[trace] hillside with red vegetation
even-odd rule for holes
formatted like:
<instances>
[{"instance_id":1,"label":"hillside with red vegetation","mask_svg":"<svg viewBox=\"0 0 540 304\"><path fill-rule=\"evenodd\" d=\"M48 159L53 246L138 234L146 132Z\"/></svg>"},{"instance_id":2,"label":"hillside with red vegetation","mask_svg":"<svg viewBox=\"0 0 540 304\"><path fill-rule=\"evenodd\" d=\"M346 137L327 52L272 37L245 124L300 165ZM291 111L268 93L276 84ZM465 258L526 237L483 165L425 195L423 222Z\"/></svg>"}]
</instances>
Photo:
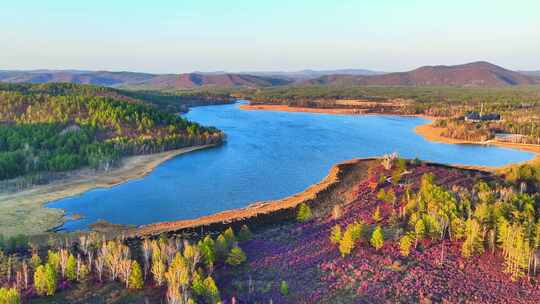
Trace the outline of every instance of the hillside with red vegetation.
<instances>
[{"instance_id":1,"label":"hillside with red vegetation","mask_svg":"<svg viewBox=\"0 0 540 304\"><path fill-rule=\"evenodd\" d=\"M240 303L266 303L271 300L275 303L477 303L538 303L540 299L540 288L534 283L537 278L512 280L508 274L503 272L503 259L500 252L486 250L483 254L469 258L463 258L461 252L462 241L446 240L442 242L428 239L421 240L408 256L401 256L398 240L401 230L393 223L392 215L401 211L407 186L413 191L419 191L422 178L425 174L432 174L436 183L448 188L471 189L479 181L500 183L499 178L481 171L467 170L435 165L409 165L401 183L380 182L391 173L378 164L370 170L369 176L360 178L350 192L335 197L336 202L345 201L341 216L335 217L327 212L315 213L315 219L302 223L281 224L254 234L251 240L239 243L248 256L248 266L240 270L226 268L218 272L219 284L229 299L233 297ZM379 250L374 249L367 240L361 240L349 256L341 256L336 245L328 239L334 225L344 226L360 220L367 224L370 230L376 225L382 225L385 235L384 246ZM396 195L395 205L382 201L377 194L381 189L393 190ZM279 286L282 281L286 282L290 291L289 295L284 295ZM381 212L381 221L374 221L373 215L378 206ZM441 263L441 249L444 249L444 258ZM350 201L344 197L352 196Z\"/></svg>"},{"instance_id":2,"label":"hillside with red vegetation","mask_svg":"<svg viewBox=\"0 0 540 304\"><path fill-rule=\"evenodd\" d=\"M540 78L512 71L487 62L474 62L460 65L448 66L439 65L437 66L426 66L407 72L391 73L382 75L366 76L334 75L326 76L306 82L308 84L328 84L351 85L371 85L394 86L477 86L486 87L540 84Z\"/></svg>"}]
</instances>

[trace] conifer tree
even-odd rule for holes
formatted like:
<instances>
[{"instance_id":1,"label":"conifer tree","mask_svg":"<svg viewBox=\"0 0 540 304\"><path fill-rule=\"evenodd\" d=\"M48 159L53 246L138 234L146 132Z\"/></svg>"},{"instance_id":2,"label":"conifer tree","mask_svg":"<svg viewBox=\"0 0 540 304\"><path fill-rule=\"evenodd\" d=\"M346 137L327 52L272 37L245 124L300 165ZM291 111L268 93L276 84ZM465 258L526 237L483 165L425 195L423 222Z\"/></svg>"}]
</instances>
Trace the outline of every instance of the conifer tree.
<instances>
[{"instance_id":1,"label":"conifer tree","mask_svg":"<svg viewBox=\"0 0 540 304\"><path fill-rule=\"evenodd\" d=\"M312 213L310 207L305 203L301 203L298 208L297 216L297 220L300 222L304 222L309 221L312 217Z\"/></svg>"},{"instance_id":2,"label":"conifer tree","mask_svg":"<svg viewBox=\"0 0 540 304\"><path fill-rule=\"evenodd\" d=\"M466 221L465 226L466 224L465 231L466 238L462 245L462 256L467 258L474 255L483 253L484 248L483 243L483 237L479 223L474 219L471 218Z\"/></svg>"},{"instance_id":3,"label":"conifer tree","mask_svg":"<svg viewBox=\"0 0 540 304\"><path fill-rule=\"evenodd\" d=\"M14 288L0 288L0 303L3 304L20 304L21 302L20 296L18 291Z\"/></svg>"},{"instance_id":4,"label":"conifer tree","mask_svg":"<svg viewBox=\"0 0 540 304\"><path fill-rule=\"evenodd\" d=\"M237 266L245 262L246 260L246 256L245 254L240 247L233 247L229 253L228 257L227 258L226 263L232 266Z\"/></svg>"},{"instance_id":5,"label":"conifer tree","mask_svg":"<svg viewBox=\"0 0 540 304\"><path fill-rule=\"evenodd\" d=\"M77 262L73 254L69 254L68 258L66 262L66 267L65 274L67 279L71 281L75 281L77 278Z\"/></svg>"},{"instance_id":6,"label":"conifer tree","mask_svg":"<svg viewBox=\"0 0 540 304\"><path fill-rule=\"evenodd\" d=\"M205 297L208 303L215 304L220 302L220 295L219 291L215 282L211 276L208 276L203 282L203 283L205 287Z\"/></svg>"},{"instance_id":7,"label":"conifer tree","mask_svg":"<svg viewBox=\"0 0 540 304\"><path fill-rule=\"evenodd\" d=\"M414 247L416 248L418 244L418 241L423 239L426 232L426 229L425 224L423 219L418 219L420 220L417 220L414 227L415 229L415 243Z\"/></svg>"},{"instance_id":8,"label":"conifer tree","mask_svg":"<svg viewBox=\"0 0 540 304\"><path fill-rule=\"evenodd\" d=\"M229 251L229 246L227 241L223 234L220 234L217 239L216 239L214 248L215 248L216 259L221 261L225 260Z\"/></svg>"},{"instance_id":9,"label":"conifer tree","mask_svg":"<svg viewBox=\"0 0 540 304\"><path fill-rule=\"evenodd\" d=\"M282 280L280 284L280 292L282 296L288 296L289 294L289 287L286 281Z\"/></svg>"},{"instance_id":10,"label":"conifer tree","mask_svg":"<svg viewBox=\"0 0 540 304\"><path fill-rule=\"evenodd\" d=\"M347 228L341 239L339 243L339 250L341 254L342 258L349 254L351 253L355 246L355 242L353 236L352 230Z\"/></svg>"},{"instance_id":11,"label":"conifer tree","mask_svg":"<svg viewBox=\"0 0 540 304\"><path fill-rule=\"evenodd\" d=\"M252 234L248 226L243 224L238 234L238 240L241 241L246 241L252 238Z\"/></svg>"},{"instance_id":12,"label":"conifer tree","mask_svg":"<svg viewBox=\"0 0 540 304\"><path fill-rule=\"evenodd\" d=\"M382 230L380 226L377 226L373 232L370 241L371 245L377 250L379 250L384 244L384 235Z\"/></svg>"},{"instance_id":13,"label":"conifer tree","mask_svg":"<svg viewBox=\"0 0 540 304\"><path fill-rule=\"evenodd\" d=\"M144 284L143 280L143 276L141 268L138 262L134 260L135 261L132 261L131 273L130 273L128 286L132 289L142 289Z\"/></svg>"},{"instance_id":14,"label":"conifer tree","mask_svg":"<svg viewBox=\"0 0 540 304\"><path fill-rule=\"evenodd\" d=\"M207 235L203 240L199 241L198 245L202 255L202 258L206 266L211 270L216 259L215 244L215 243L211 236Z\"/></svg>"},{"instance_id":15,"label":"conifer tree","mask_svg":"<svg viewBox=\"0 0 540 304\"><path fill-rule=\"evenodd\" d=\"M228 227L223 233L223 235L225 238L226 239L228 248L231 248L236 241L236 237L232 228L230 227Z\"/></svg>"},{"instance_id":16,"label":"conifer tree","mask_svg":"<svg viewBox=\"0 0 540 304\"><path fill-rule=\"evenodd\" d=\"M377 206L373 213L372 218L375 222L380 222L382 218L381 217L380 206Z\"/></svg>"},{"instance_id":17,"label":"conifer tree","mask_svg":"<svg viewBox=\"0 0 540 304\"><path fill-rule=\"evenodd\" d=\"M51 296L55 293L57 285L57 275L56 271L52 265L48 264L44 265L39 265L34 274L34 285L38 294L41 295L46 295Z\"/></svg>"},{"instance_id":18,"label":"conifer tree","mask_svg":"<svg viewBox=\"0 0 540 304\"><path fill-rule=\"evenodd\" d=\"M342 235L341 228L342 227L337 224L331 228L330 240L332 244L337 244L340 242Z\"/></svg>"},{"instance_id":19,"label":"conifer tree","mask_svg":"<svg viewBox=\"0 0 540 304\"><path fill-rule=\"evenodd\" d=\"M192 281L192 289L195 295L199 296L203 296L205 292L205 287L201 274L197 271L193 274Z\"/></svg>"},{"instance_id":20,"label":"conifer tree","mask_svg":"<svg viewBox=\"0 0 540 304\"><path fill-rule=\"evenodd\" d=\"M413 238L411 235L407 234L400 238L399 244L400 250L400 254L403 256L407 256L410 254L410 250L413 243Z\"/></svg>"}]
</instances>

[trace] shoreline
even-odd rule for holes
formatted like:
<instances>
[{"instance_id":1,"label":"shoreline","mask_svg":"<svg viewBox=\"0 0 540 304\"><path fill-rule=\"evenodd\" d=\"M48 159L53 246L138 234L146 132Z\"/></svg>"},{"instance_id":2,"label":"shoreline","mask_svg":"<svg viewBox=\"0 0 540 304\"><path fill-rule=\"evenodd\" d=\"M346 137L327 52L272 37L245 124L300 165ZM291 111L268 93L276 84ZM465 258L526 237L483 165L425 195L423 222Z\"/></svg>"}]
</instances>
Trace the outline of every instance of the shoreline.
<instances>
[{"instance_id":1,"label":"shoreline","mask_svg":"<svg viewBox=\"0 0 540 304\"><path fill-rule=\"evenodd\" d=\"M366 166L373 162L377 162L378 158L367 157L369 158L356 158L338 163L332 166L324 178L318 182L310 185L302 191L280 199L254 202L244 207L226 210L195 218L152 223L139 226L128 230L123 234L129 238L144 238L171 232L190 231L195 233L199 230L207 231L218 230L231 226L240 226L244 224L259 225L290 220L296 216L296 207L304 202L312 207L316 205L323 206L322 201L336 202L335 196L331 195L334 191L346 199L347 193L353 190L347 182L350 177L367 173Z\"/></svg>"},{"instance_id":2,"label":"shoreline","mask_svg":"<svg viewBox=\"0 0 540 304\"><path fill-rule=\"evenodd\" d=\"M392 113L365 113L365 111L350 109L329 109L298 107L290 107L286 105L260 105L242 104L239 108L243 110L252 111L270 111L293 112L346 115L390 115L408 117L419 117L430 120L428 123L415 127L414 132L429 141L450 144L466 144L487 146L491 145L505 148L509 148L534 153L534 157L527 161L500 166L466 166L472 169L477 169L495 171L500 171L517 164L531 164L540 162L540 145L536 145L512 143L493 141L482 142L461 140L445 137L441 135L442 129L433 126L433 122L438 118L426 115L403 115Z\"/></svg>"},{"instance_id":3,"label":"shoreline","mask_svg":"<svg viewBox=\"0 0 540 304\"><path fill-rule=\"evenodd\" d=\"M32 235L47 232L60 226L67 220L65 210L45 207L47 203L61 199L76 196L93 189L100 188L108 188L119 185L132 180L141 178L149 174L159 165L179 155L216 146L217 145L204 145L200 146L188 147L154 154L125 157L120 166L107 172L98 172L88 169L77 170L68 177L43 185L36 186L26 190L12 193L0 193L0 232L5 236L11 236L22 233Z\"/></svg>"},{"instance_id":4,"label":"shoreline","mask_svg":"<svg viewBox=\"0 0 540 304\"><path fill-rule=\"evenodd\" d=\"M200 232L221 231L229 227L234 227L238 229L243 225L247 225L252 229L259 227L290 221L295 219L298 205L304 203L310 206L317 213L329 214L336 203L346 205L354 200L354 186L358 178L367 174L371 164L381 162L379 157L367 157L365 158L355 158L334 164L323 179L316 183L310 185L302 191L280 199L264 201L257 201L244 207L226 210L195 218L152 223L143 225L123 231L123 235L128 238L145 238L158 236L164 233L181 234L192 234L196 235ZM460 170L474 171L490 175L494 172L481 169L458 165L449 165L425 161L425 165L437 167L456 168ZM335 199L340 196L340 200Z\"/></svg>"}]
</instances>

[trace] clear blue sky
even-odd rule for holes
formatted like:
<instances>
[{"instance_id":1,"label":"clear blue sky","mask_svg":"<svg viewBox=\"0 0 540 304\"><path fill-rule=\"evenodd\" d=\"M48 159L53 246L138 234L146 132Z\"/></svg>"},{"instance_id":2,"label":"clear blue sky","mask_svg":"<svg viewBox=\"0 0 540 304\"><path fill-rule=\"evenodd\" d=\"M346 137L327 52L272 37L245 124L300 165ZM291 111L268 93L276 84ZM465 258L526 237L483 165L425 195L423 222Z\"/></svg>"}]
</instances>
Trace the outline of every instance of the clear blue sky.
<instances>
[{"instance_id":1,"label":"clear blue sky","mask_svg":"<svg viewBox=\"0 0 540 304\"><path fill-rule=\"evenodd\" d=\"M153 0L7 0L0 6L0 69L35 69L39 68L60 69L122 70L170 73L223 70L230 71L360 68L388 71L405 70L428 64L453 64L479 60L486 60L513 69L540 69L540 0L463 0L445 1L423 0L326 0Z\"/></svg>"}]
</instances>

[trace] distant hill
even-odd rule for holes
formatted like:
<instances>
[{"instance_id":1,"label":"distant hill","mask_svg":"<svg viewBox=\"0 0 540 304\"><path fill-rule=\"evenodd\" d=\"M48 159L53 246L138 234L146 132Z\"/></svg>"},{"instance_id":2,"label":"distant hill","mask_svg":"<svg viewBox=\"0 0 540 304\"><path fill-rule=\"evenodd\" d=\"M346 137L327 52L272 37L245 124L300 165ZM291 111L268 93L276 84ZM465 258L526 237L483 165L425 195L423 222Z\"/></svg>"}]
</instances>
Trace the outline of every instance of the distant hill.
<instances>
[{"instance_id":1,"label":"distant hill","mask_svg":"<svg viewBox=\"0 0 540 304\"><path fill-rule=\"evenodd\" d=\"M36 70L34 71L0 71L0 81L12 83L44 83L61 82L81 84L91 84L105 86L115 86L132 83L139 83L147 81L155 77L155 75L143 73L125 72L90 71L62 70Z\"/></svg>"},{"instance_id":2,"label":"distant hill","mask_svg":"<svg viewBox=\"0 0 540 304\"><path fill-rule=\"evenodd\" d=\"M518 71L519 73L530 76L536 77L540 77L540 71Z\"/></svg>"},{"instance_id":3,"label":"distant hill","mask_svg":"<svg viewBox=\"0 0 540 304\"><path fill-rule=\"evenodd\" d=\"M323 85L327 84L346 85L418 86L497 86L520 85L540 84L540 78L538 78L502 68L502 67L486 62L475 62L466 64L451 66L426 66L407 72L392 73L380 75L368 76L336 75L330 75L307 81L303 84L314 84Z\"/></svg>"},{"instance_id":4,"label":"distant hill","mask_svg":"<svg viewBox=\"0 0 540 304\"><path fill-rule=\"evenodd\" d=\"M451 66L425 66L408 72L390 73L385 73L361 69L324 70L305 70L294 72L287 72L279 71L239 73L213 72L198 72L179 74L156 74L129 72L58 70L13 71L0 71L0 82L17 83L44 83L63 82L150 90L161 89L187 89L201 87L246 87L250 88L289 85L370 85L393 86L498 86L540 84L540 72L519 72L508 70L496 65L486 62L474 62L466 64Z\"/></svg>"},{"instance_id":5,"label":"distant hill","mask_svg":"<svg viewBox=\"0 0 540 304\"><path fill-rule=\"evenodd\" d=\"M291 81L284 79L270 77L258 76L243 74L232 74L190 73L175 75L158 75L147 81L132 85L145 87L154 89L177 88L190 88L207 86L224 87L260 87L282 85L290 84Z\"/></svg>"},{"instance_id":6,"label":"distant hill","mask_svg":"<svg viewBox=\"0 0 540 304\"><path fill-rule=\"evenodd\" d=\"M363 69L347 69L325 70L309 70L293 71L289 72L283 71L252 72L245 72L245 74L260 76L280 78L296 81L312 79L330 75L348 75L363 76L380 75L385 73L381 72Z\"/></svg>"},{"instance_id":7,"label":"distant hill","mask_svg":"<svg viewBox=\"0 0 540 304\"><path fill-rule=\"evenodd\" d=\"M56 71L44 70L38 70L34 71L0 71L0 82L17 83L46 83L61 82L81 84L90 84L115 87L122 86L151 89L179 89L206 86L233 87L237 86L252 87L269 86L289 84L291 81L285 79L269 77L239 74L199 73L177 74L167 74L163 75L143 73L127 72L85 71L63 70Z\"/></svg>"}]
</instances>

